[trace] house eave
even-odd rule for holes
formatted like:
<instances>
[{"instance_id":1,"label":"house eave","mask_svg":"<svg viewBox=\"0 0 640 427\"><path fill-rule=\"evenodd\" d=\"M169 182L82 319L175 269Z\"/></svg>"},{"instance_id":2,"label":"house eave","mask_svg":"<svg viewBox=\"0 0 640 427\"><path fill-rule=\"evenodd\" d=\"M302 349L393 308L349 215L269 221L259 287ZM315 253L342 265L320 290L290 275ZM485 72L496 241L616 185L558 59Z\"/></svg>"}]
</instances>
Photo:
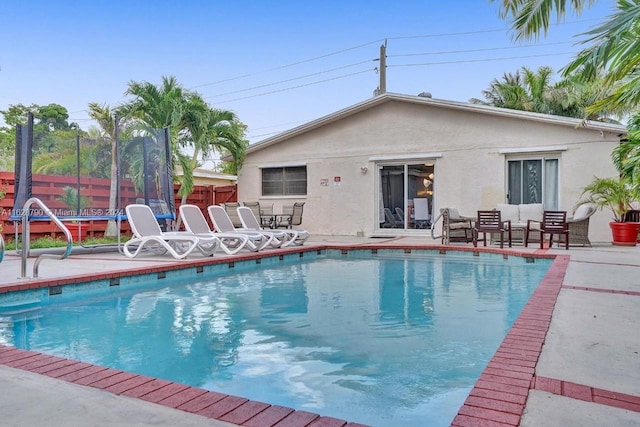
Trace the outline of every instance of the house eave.
<instances>
[{"instance_id":1,"label":"house eave","mask_svg":"<svg viewBox=\"0 0 640 427\"><path fill-rule=\"evenodd\" d=\"M584 128L614 133L620 136L627 134L626 126L595 121L587 121L579 119L488 106L455 101L437 99L393 93L385 93L322 117L258 142L248 147L247 154L263 149L277 143L308 132L336 121L381 104L392 101L404 102L483 114L501 117L514 118L577 128Z\"/></svg>"}]
</instances>

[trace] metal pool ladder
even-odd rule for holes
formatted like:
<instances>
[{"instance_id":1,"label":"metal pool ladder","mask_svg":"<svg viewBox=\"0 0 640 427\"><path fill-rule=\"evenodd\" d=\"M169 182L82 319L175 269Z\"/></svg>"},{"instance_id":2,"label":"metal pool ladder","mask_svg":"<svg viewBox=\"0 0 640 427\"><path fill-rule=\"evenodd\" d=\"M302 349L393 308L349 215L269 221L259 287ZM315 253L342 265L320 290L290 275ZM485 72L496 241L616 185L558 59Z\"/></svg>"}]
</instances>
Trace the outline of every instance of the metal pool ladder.
<instances>
[{"instance_id":1,"label":"metal pool ladder","mask_svg":"<svg viewBox=\"0 0 640 427\"><path fill-rule=\"evenodd\" d=\"M67 240L67 247L65 252L61 255L46 253L40 255L36 260L33 267L33 278L38 278L38 268L40 263L43 258L47 258L64 259L68 257L72 251L73 245L72 237L70 232L60 219L38 198L32 197L25 202L22 212L22 241L21 264L21 278L27 278L26 274L27 266L27 260L29 252L30 234L30 228L29 211L32 205L36 204L64 233Z\"/></svg>"}]
</instances>

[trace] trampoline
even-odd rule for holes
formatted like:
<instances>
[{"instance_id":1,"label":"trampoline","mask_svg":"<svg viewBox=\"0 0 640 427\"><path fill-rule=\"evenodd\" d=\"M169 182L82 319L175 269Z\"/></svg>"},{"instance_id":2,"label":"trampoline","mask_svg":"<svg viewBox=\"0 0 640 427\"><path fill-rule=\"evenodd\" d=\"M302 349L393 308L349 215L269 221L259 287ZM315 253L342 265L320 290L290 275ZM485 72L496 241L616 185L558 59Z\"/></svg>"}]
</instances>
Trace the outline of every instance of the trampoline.
<instances>
[{"instance_id":1,"label":"trampoline","mask_svg":"<svg viewBox=\"0 0 640 427\"><path fill-rule=\"evenodd\" d=\"M141 129L122 135L118 119L115 118L115 139L100 137L87 137L79 134L67 136L53 135L30 113L26 124L16 126L15 194L13 208L9 217L16 225L16 239L18 234L19 223L23 220L23 207L28 200L35 197L41 200L57 218L64 222L84 224L96 234L107 233L107 227L115 227L118 238L122 230L122 221L126 219L124 209L128 204L141 203L150 206L159 222L166 228L176 219L169 129ZM41 209L30 208L27 216L29 221L51 221Z\"/></svg>"}]
</instances>

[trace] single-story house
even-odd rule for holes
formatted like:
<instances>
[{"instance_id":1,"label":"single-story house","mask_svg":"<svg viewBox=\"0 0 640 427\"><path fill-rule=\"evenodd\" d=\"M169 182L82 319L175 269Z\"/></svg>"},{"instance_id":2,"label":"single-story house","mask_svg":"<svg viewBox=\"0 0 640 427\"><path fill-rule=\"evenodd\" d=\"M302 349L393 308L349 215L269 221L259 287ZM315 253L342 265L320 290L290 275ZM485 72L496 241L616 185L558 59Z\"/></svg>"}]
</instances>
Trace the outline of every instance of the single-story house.
<instances>
[{"instance_id":1,"label":"single-story house","mask_svg":"<svg viewBox=\"0 0 640 427\"><path fill-rule=\"evenodd\" d=\"M617 176L610 158L611 151L627 135L625 126L409 95L385 93L251 145L238 177L238 201L254 201L273 206L276 213L285 205L298 201L305 201L302 227L315 234L377 236L419 235L430 236L430 227L442 207L456 207L463 215L474 216L477 210L495 208L497 204L543 203L546 209L573 211L585 185L597 177ZM591 218L590 237L592 241L611 241L608 212L598 212Z\"/></svg>"}]
</instances>

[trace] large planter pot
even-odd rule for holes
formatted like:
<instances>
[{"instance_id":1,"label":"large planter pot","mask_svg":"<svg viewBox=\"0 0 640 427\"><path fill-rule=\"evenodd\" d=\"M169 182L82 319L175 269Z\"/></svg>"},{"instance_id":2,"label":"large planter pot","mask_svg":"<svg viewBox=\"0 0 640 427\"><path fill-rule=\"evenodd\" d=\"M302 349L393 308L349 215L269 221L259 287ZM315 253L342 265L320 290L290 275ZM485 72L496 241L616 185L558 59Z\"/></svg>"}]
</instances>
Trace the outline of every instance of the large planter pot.
<instances>
[{"instance_id":1,"label":"large planter pot","mask_svg":"<svg viewBox=\"0 0 640 427\"><path fill-rule=\"evenodd\" d=\"M638 237L638 233L640 229L640 223L636 222L610 222L609 224L612 231L613 245L622 246L636 246Z\"/></svg>"},{"instance_id":2,"label":"large planter pot","mask_svg":"<svg viewBox=\"0 0 640 427\"><path fill-rule=\"evenodd\" d=\"M88 225L84 225L80 227L81 223L65 223L65 225L68 229L70 232L72 236L72 240L75 242L80 242L85 239L84 238L86 234L87 226Z\"/></svg>"}]
</instances>

